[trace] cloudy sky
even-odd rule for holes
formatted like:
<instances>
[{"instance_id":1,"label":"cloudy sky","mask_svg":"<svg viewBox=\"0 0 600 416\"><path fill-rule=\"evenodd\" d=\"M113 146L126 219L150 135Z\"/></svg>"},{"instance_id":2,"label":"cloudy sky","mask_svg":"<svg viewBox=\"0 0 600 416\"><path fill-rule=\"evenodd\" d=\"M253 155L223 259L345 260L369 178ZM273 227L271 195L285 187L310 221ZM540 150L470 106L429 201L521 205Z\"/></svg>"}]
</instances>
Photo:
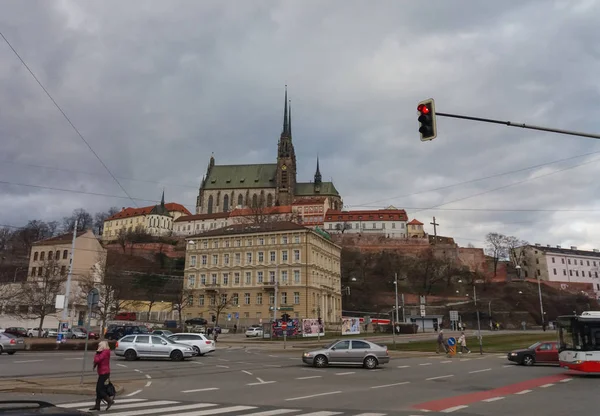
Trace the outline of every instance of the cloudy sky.
<instances>
[{"instance_id":1,"label":"cloudy sky","mask_svg":"<svg viewBox=\"0 0 600 416\"><path fill-rule=\"evenodd\" d=\"M418 141L416 103L434 96L438 111L486 117L600 133L600 0L478 1L313 1L195 1L153 0L137 1L1 0L0 29L138 206L151 205L165 188L166 200L180 202L193 211L200 181L212 151L218 164L274 162L281 128L284 84L288 84L293 107L294 140L299 166L299 180L311 180L319 154L323 178L334 181L349 209L400 206L427 225L435 215L440 234L454 236L460 244L481 246L487 231L516 235L531 242L600 248L600 183L597 179L600 143L595 140L438 117L438 139L424 143ZM93 212L116 206L134 205L48 98L4 40L0 41L0 223L19 226L31 219L57 220L79 206Z\"/></svg>"}]
</instances>

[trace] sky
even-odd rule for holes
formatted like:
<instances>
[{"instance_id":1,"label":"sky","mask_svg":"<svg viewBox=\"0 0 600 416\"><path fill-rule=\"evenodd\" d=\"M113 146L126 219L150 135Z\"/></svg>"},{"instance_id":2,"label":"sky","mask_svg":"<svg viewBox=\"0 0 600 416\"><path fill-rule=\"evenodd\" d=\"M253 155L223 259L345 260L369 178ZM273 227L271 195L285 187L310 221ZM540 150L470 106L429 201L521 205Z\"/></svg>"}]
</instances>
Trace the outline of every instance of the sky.
<instances>
[{"instance_id":1,"label":"sky","mask_svg":"<svg viewBox=\"0 0 600 416\"><path fill-rule=\"evenodd\" d=\"M600 44L599 39L600 0L504 0L500 2L430 0L426 2L330 0L278 1L147 0L139 1L3 0L0 4L0 30L75 126L75 131L4 40L0 40L0 224L20 226L32 219L57 220L79 207L95 213L110 207L149 206L159 201L164 188L166 200L180 203L194 212L198 188L212 153L218 164L274 163L282 121L285 84L292 102L294 143L298 162L298 181L312 180L318 154L323 180L333 180L348 209L377 209L392 205L425 223L428 233L435 215L439 235L452 236L462 245L484 246L487 232L510 234L532 243L600 248L600 183L597 179L600 144L597 140L437 116L438 138L427 143L419 140L416 106L422 99L435 98L437 111L596 133L600 133Z\"/></svg>"}]
</instances>

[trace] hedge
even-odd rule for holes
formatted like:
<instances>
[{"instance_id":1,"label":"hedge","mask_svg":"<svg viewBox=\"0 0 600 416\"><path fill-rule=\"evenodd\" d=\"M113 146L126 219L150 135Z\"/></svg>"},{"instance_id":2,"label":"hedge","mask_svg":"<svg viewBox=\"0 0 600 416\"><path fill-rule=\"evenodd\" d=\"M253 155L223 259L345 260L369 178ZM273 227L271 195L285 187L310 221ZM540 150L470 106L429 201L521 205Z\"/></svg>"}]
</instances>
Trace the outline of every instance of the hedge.
<instances>
[{"instance_id":1,"label":"hedge","mask_svg":"<svg viewBox=\"0 0 600 416\"><path fill-rule=\"evenodd\" d=\"M85 349L85 341L78 341L68 340L63 343L58 343L54 340L48 340L48 342L39 342L27 344L25 349L28 351L52 351L56 350L61 351L80 351ZM88 343L88 350L94 351L98 348L99 340L90 340ZM110 348L114 349L117 341L108 341Z\"/></svg>"}]
</instances>

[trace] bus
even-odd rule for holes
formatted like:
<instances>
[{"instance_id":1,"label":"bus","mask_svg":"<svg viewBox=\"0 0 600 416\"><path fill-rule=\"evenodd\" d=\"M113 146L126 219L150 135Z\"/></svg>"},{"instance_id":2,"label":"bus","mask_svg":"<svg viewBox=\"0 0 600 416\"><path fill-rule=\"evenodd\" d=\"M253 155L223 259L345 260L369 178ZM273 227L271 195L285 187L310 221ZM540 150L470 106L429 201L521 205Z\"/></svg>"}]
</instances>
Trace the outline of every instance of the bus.
<instances>
[{"instance_id":1,"label":"bus","mask_svg":"<svg viewBox=\"0 0 600 416\"><path fill-rule=\"evenodd\" d=\"M600 374L600 312L596 311L583 312L581 315L562 316L558 317L557 321L559 334L559 360L561 367L572 370L584 373L595 373Z\"/></svg>"}]
</instances>

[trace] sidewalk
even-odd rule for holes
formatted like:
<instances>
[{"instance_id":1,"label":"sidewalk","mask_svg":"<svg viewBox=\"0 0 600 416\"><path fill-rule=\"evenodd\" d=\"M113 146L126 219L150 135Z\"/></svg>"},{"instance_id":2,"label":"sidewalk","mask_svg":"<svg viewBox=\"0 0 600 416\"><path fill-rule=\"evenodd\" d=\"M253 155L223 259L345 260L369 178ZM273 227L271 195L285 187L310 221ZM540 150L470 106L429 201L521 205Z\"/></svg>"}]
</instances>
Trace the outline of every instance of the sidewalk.
<instances>
[{"instance_id":1,"label":"sidewalk","mask_svg":"<svg viewBox=\"0 0 600 416\"><path fill-rule=\"evenodd\" d=\"M96 381L85 381L81 385L79 377L67 377L65 378L22 378L6 380L0 380L0 392L21 392L34 393L57 394L72 394L85 395L94 397L96 393ZM126 390L124 385L127 385L128 389L134 388L136 383L142 385L144 384L140 381L134 381L114 384L118 396L123 394Z\"/></svg>"}]
</instances>

